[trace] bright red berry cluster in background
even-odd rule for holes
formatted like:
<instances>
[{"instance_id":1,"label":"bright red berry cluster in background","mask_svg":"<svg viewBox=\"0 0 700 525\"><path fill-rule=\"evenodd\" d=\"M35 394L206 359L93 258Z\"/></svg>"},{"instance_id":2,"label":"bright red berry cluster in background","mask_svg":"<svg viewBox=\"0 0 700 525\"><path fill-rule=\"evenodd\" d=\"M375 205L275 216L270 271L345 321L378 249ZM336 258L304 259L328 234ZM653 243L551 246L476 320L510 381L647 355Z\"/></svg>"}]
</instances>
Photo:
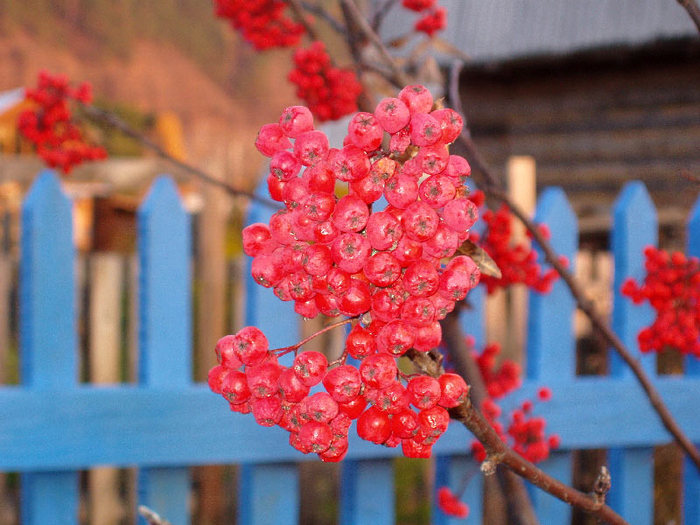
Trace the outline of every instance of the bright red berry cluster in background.
<instances>
[{"instance_id":1,"label":"bright red berry cluster in background","mask_svg":"<svg viewBox=\"0 0 700 525\"><path fill-rule=\"evenodd\" d=\"M273 215L268 224L256 223L243 229L244 252L253 257L251 272L257 283L273 289L280 299L295 302L295 311L306 317L343 315L360 320L349 333L341 363L348 355L362 362L358 368L343 363L327 371L324 357L317 352L304 352L295 357L297 379L315 384L322 381L327 392L314 394L333 417L314 418L302 414L299 427L287 422L295 403L313 403L295 389L291 395L281 383L264 390L264 396L255 397L257 365L264 364L266 377L289 375L273 361L252 361L239 357L246 370L236 376L248 386L253 400L240 401L226 394L226 384L213 383L239 410L246 401L259 423L284 425L291 433L291 443L304 452L316 452L329 461L343 456L346 436L331 451L305 437L317 434L301 427L312 419L327 426L341 413L345 424L356 418L359 437L388 446L401 446L408 457L429 457L433 443L446 429L450 418L446 409L458 405L466 396L467 386L459 376L448 373L437 379L426 376L411 377L404 387L395 360L411 349L428 352L441 342L440 322L479 280L480 271L470 257L453 255L478 217L463 182L471 171L465 159L449 154L448 145L461 133L462 119L451 109L433 109L433 97L424 86L406 86L396 98L382 99L374 113L358 113L351 119L343 149L330 148L326 135L314 128L311 112L301 105L285 109L278 123L263 126L255 143L260 152L271 158L268 185L271 197L286 207ZM371 208L383 196L390 203L385 210ZM336 197L336 185L347 188L347 196ZM327 428L317 431L328 437ZM272 416L267 410L274 404Z\"/></svg>"},{"instance_id":2,"label":"bright red berry cluster in background","mask_svg":"<svg viewBox=\"0 0 700 525\"><path fill-rule=\"evenodd\" d=\"M437 504L442 512L448 515L463 519L467 517L469 513L469 507L463 502L447 487L440 487L437 492Z\"/></svg>"},{"instance_id":3,"label":"bright red berry cluster in background","mask_svg":"<svg viewBox=\"0 0 700 525\"><path fill-rule=\"evenodd\" d=\"M405 8L421 13L421 18L414 24L414 29L418 32L422 32L431 37L437 32L442 30L446 27L447 19L447 13L445 8L436 5L436 0L402 0L402 4Z\"/></svg>"},{"instance_id":4,"label":"bright red berry cluster in background","mask_svg":"<svg viewBox=\"0 0 700 525\"><path fill-rule=\"evenodd\" d=\"M73 100L87 104L92 100L90 85L84 82L76 88L71 87L67 77L63 75L52 75L42 70L39 75L37 88L26 90L26 99L32 101L37 107L22 112L18 118L18 129L22 135L36 146L37 152L48 166L61 169L65 173L69 173L73 167L85 161L102 159L106 158L106 150L99 146L90 145L85 142L81 131L72 120L69 102Z\"/></svg>"},{"instance_id":5,"label":"bright red berry cluster in background","mask_svg":"<svg viewBox=\"0 0 700 525\"><path fill-rule=\"evenodd\" d=\"M486 275L483 276L481 281L486 287L489 294L513 284L523 284L540 293L548 293L558 277L556 270L552 269L543 272L542 268L537 262L537 252L531 247L524 243L517 243L513 242L512 215L506 206L502 205L497 211L487 210L482 214L482 219L485 224L485 230L482 236L473 231L469 236L485 250L503 273L500 279ZM472 197L478 206L483 203L483 193L475 192ZM547 235L548 230L541 226L543 233Z\"/></svg>"},{"instance_id":6,"label":"bright red berry cluster in background","mask_svg":"<svg viewBox=\"0 0 700 525\"><path fill-rule=\"evenodd\" d=\"M625 280L621 292L638 304L648 301L656 312L656 319L652 325L641 330L637 336L641 352L660 351L669 348L700 357L700 260L695 257L688 257L680 252L669 253L652 247L647 247L644 252L646 257L645 268L647 273L641 286L632 279Z\"/></svg>"},{"instance_id":7,"label":"bright red berry cluster in background","mask_svg":"<svg viewBox=\"0 0 700 525\"><path fill-rule=\"evenodd\" d=\"M336 120L357 110L357 100L362 91L362 87L353 70L334 67L322 41L317 41L312 43L308 49L299 48L295 51L293 59L295 67L289 74L288 78L296 87L296 95L303 100L316 118L320 121Z\"/></svg>"},{"instance_id":8,"label":"bright red berry cluster in background","mask_svg":"<svg viewBox=\"0 0 700 525\"><path fill-rule=\"evenodd\" d=\"M215 12L217 16L228 20L234 29L239 30L244 39L250 43L258 50L264 50L276 47L291 47L297 45L305 31L303 26L287 17L285 13L287 6L283 0L215 0Z\"/></svg>"},{"instance_id":9,"label":"bright red berry cluster in background","mask_svg":"<svg viewBox=\"0 0 700 525\"><path fill-rule=\"evenodd\" d=\"M547 459L551 450L559 447L559 437L555 435L547 436L545 432L546 422L544 418L532 415L533 403L527 399L521 406L510 414L510 420L506 429L500 419L503 411L496 401L519 387L521 383L521 371L518 364L510 360L503 360L497 369L496 361L501 348L497 343L486 346L481 353L473 352L484 380L488 396L482 403L482 412L503 441L507 443L518 453L530 461L537 462ZM472 444L472 450L477 460L482 462L487 456L482 444L475 440ZM551 390L543 386L538 392L538 400L543 402L551 400ZM471 338L466 342L469 346L473 345Z\"/></svg>"}]
</instances>

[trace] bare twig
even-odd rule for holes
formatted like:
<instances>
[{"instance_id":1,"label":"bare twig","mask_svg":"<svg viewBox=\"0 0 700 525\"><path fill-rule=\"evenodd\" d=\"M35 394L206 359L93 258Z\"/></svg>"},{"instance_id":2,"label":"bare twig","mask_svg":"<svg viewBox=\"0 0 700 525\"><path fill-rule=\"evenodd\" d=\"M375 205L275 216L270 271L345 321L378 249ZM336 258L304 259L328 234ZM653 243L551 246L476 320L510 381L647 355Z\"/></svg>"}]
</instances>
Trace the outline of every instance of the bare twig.
<instances>
[{"instance_id":1,"label":"bare twig","mask_svg":"<svg viewBox=\"0 0 700 525\"><path fill-rule=\"evenodd\" d=\"M595 308L592 302L588 299L571 272L562 262L550 243L527 213L514 202L500 184L487 164L480 155L473 141L466 125L460 137L460 141L473 168L480 173L482 180L481 189L489 196L505 204L516 218L525 226L541 249L547 262L556 270L569 289L578 307L589 319L594 327L600 332L631 370L646 394L651 404L659 416L664 426L691 459L698 469L700 469L700 453L677 423L663 401L658 391L638 360L634 358L631 352ZM450 100L454 108L459 107L459 95L454 85L450 85Z\"/></svg>"},{"instance_id":2,"label":"bare twig","mask_svg":"<svg viewBox=\"0 0 700 525\"><path fill-rule=\"evenodd\" d=\"M459 312L456 310L448 315L441 323L444 341L456 370L467 382L470 386L470 397L474 405L480 408L488 395L482 374L471 352L466 343L466 338L458 319ZM538 523L537 519L525 486L521 478L509 470L500 469L498 479L503 493L508 504L510 522L517 523L521 525L533 525Z\"/></svg>"},{"instance_id":3,"label":"bare twig","mask_svg":"<svg viewBox=\"0 0 700 525\"><path fill-rule=\"evenodd\" d=\"M408 82L407 77L397 64L375 31L374 31L356 5L352 0L340 0L342 6L358 29L362 32L363 36L374 45L385 63L390 69L392 73L390 80L396 85L405 86Z\"/></svg>"},{"instance_id":4,"label":"bare twig","mask_svg":"<svg viewBox=\"0 0 700 525\"><path fill-rule=\"evenodd\" d=\"M374 32L378 33L384 19L390 10L397 4L399 0L385 0L382 4L377 7L372 16L371 27Z\"/></svg>"},{"instance_id":5,"label":"bare twig","mask_svg":"<svg viewBox=\"0 0 700 525\"><path fill-rule=\"evenodd\" d=\"M338 33L347 37L347 28L339 21L320 5L311 3L311 2L300 1L299 4L305 11L316 15L324 20Z\"/></svg>"},{"instance_id":6,"label":"bare twig","mask_svg":"<svg viewBox=\"0 0 700 525\"><path fill-rule=\"evenodd\" d=\"M315 41L320 41L321 39L315 27L312 25L304 14L303 9L300 0L286 0L287 4L289 5L297 20L305 29L310 38Z\"/></svg>"},{"instance_id":7,"label":"bare twig","mask_svg":"<svg viewBox=\"0 0 700 525\"><path fill-rule=\"evenodd\" d=\"M95 106L81 103L81 106L87 116L93 120L101 122L117 129L124 134L134 139L149 149L153 151L160 157L181 169L193 175L200 180L224 190L229 194L235 196L242 196L266 206L275 209L279 209L280 205L270 200L261 197L253 193L244 190L238 189L225 182L220 180L200 169L176 158L170 154L159 145L139 132L134 129L116 115L108 111L98 108Z\"/></svg>"},{"instance_id":8,"label":"bare twig","mask_svg":"<svg viewBox=\"0 0 700 525\"><path fill-rule=\"evenodd\" d=\"M145 505L138 505L138 513L146 520L149 525L171 525L171 523L156 513Z\"/></svg>"},{"instance_id":9,"label":"bare twig","mask_svg":"<svg viewBox=\"0 0 700 525\"><path fill-rule=\"evenodd\" d=\"M450 416L464 425L483 445L487 454L487 458L482 464L482 471L486 474L494 473L498 465L502 465L538 487L568 504L576 507L612 525L623 525L628 523L607 505L601 504L594 496L583 493L555 479L518 454L504 443L488 421L474 407L470 398L459 406L450 410ZM444 372L439 359L432 353L424 353L413 350L409 350L406 354L422 372L437 378Z\"/></svg>"},{"instance_id":10,"label":"bare twig","mask_svg":"<svg viewBox=\"0 0 700 525\"><path fill-rule=\"evenodd\" d=\"M694 23L700 33L700 8L695 0L676 0L687 12L690 17Z\"/></svg>"}]
</instances>

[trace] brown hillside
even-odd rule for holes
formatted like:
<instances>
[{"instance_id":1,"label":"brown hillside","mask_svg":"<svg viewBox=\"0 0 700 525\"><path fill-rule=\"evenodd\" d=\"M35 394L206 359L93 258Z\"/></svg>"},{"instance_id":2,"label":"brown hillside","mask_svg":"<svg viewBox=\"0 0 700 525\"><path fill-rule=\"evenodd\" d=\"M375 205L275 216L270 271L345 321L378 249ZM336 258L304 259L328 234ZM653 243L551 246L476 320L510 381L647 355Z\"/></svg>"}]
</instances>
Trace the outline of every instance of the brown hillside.
<instances>
[{"instance_id":1,"label":"brown hillside","mask_svg":"<svg viewBox=\"0 0 700 525\"><path fill-rule=\"evenodd\" d=\"M56 43L53 38L39 38L23 29L16 28L8 34L0 35L0 91L34 84L38 70L45 69L54 72L63 72L76 81L86 80L92 83L96 98L127 104L146 112L175 112L183 123L187 157L194 162L213 162L219 166L240 166L240 159L230 159L231 155L244 156L246 167L253 163L253 173L262 157L251 148L257 129L263 124L277 117L282 108L294 101L293 92L284 79L288 68L288 56L283 53L256 54L243 43L238 43L230 36L225 55L220 57L223 80L216 81L203 67L181 50L166 42L143 39L132 40L129 54L123 57L105 53L97 56L90 52L90 40L77 33Z\"/></svg>"}]
</instances>

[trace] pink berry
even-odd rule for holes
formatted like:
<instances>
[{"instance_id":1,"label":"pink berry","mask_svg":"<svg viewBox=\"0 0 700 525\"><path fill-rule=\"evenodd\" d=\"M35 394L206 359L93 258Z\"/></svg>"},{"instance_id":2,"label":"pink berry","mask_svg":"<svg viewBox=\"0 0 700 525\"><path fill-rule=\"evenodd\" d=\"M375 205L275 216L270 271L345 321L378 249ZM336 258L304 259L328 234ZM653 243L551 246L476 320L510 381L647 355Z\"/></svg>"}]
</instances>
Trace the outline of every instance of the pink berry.
<instances>
[{"instance_id":1,"label":"pink berry","mask_svg":"<svg viewBox=\"0 0 700 525\"><path fill-rule=\"evenodd\" d=\"M323 384L327 391L336 402L341 403L346 403L351 401L359 395L362 385L359 370L353 366L349 365L342 365L328 371L323 380Z\"/></svg>"},{"instance_id":2,"label":"pink berry","mask_svg":"<svg viewBox=\"0 0 700 525\"><path fill-rule=\"evenodd\" d=\"M436 379L425 375L412 378L407 385L407 392L411 403L418 409L426 409L435 406L439 401L441 394L440 382Z\"/></svg>"},{"instance_id":3,"label":"pink berry","mask_svg":"<svg viewBox=\"0 0 700 525\"><path fill-rule=\"evenodd\" d=\"M445 408L452 408L458 406L466 401L469 391L469 387L461 376L453 373L443 373L438 379L441 389L441 396L438 402L439 405Z\"/></svg>"},{"instance_id":4,"label":"pink berry","mask_svg":"<svg viewBox=\"0 0 700 525\"><path fill-rule=\"evenodd\" d=\"M364 359L360 367L360 372L363 383L369 387L380 389L385 387L395 380L397 372L398 371L394 357L387 354L373 354Z\"/></svg>"},{"instance_id":5,"label":"pink berry","mask_svg":"<svg viewBox=\"0 0 700 525\"><path fill-rule=\"evenodd\" d=\"M293 106L285 108L279 120L279 124L283 131L288 137L295 138L302 133L313 129L313 117L310 110L304 106Z\"/></svg>"},{"instance_id":6,"label":"pink berry","mask_svg":"<svg viewBox=\"0 0 700 525\"><path fill-rule=\"evenodd\" d=\"M433 104L433 96L423 85L411 85L403 88L397 97L406 104L412 115L418 113L427 113L431 111Z\"/></svg>"},{"instance_id":7,"label":"pink berry","mask_svg":"<svg viewBox=\"0 0 700 525\"><path fill-rule=\"evenodd\" d=\"M324 133L320 131L314 130L302 133L295 139L294 150L294 154L301 163L306 166L313 166L326 157L329 151L329 146L328 139Z\"/></svg>"},{"instance_id":8,"label":"pink berry","mask_svg":"<svg viewBox=\"0 0 700 525\"><path fill-rule=\"evenodd\" d=\"M364 112L359 112L353 116L348 125L348 133L347 137L351 144L367 152L375 151L381 144L383 136L383 131L382 127L374 115Z\"/></svg>"},{"instance_id":9,"label":"pink berry","mask_svg":"<svg viewBox=\"0 0 700 525\"><path fill-rule=\"evenodd\" d=\"M410 112L408 106L401 100L397 98L385 98L380 101L375 110L374 114L377 120L384 130L391 134L395 133L407 126L410 120Z\"/></svg>"},{"instance_id":10,"label":"pink berry","mask_svg":"<svg viewBox=\"0 0 700 525\"><path fill-rule=\"evenodd\" d=\"M277 151L289 149L292 145L288 138L285 135L279 124L265 124L260 130L256 139L255 144L256 148L265 156L272 157Z\"/></svg>"},{"instance_id":11,"label":"pink berry","mask_svg":"<svg viewBox=\"0 0 700 525\"><path fill-rule=\"evenodd\" d=\"M376 339L379 350L395 356L403 355L406 351L412 347L415 339L414 332L414 328L407 322L403 320L395 319L385 325L379 332Z\"/></svg>"},{"instance_id":12,"label":"pink berry","mask_svg":"<svg viewBox=\"0 0 700 525\"><path fill-rule=\"evenodd\" d=\"M429 115L424 113L414 113L411 118L411 142L418 146L429 146L438 143L442 137L442 131L439 123L436 119Z\"/></svg>"},{"instance_id":13,"label":"pink berry","mask_svg":"<svg viewBox=\"0 0 700 525\"><path fill-rule=\"evenodd\" d=\"M320 382L327 370L328 362L324 354L316 351L307 351L297 355L294 360L293 369L296 374L304 385L308 386L312 386Z\"/></svg>"},{"instance_id":14,"label":"pink berry","mask_svg":"<svg viewBox=\"0 0 700 525\"><path fill-rule=\"evenodd\" d=\"M373 406L360 415L357 421L357 431L360 438L378 444L384 443L391 436L391 423L389 414Z\"/></svg>"}]
</instances>

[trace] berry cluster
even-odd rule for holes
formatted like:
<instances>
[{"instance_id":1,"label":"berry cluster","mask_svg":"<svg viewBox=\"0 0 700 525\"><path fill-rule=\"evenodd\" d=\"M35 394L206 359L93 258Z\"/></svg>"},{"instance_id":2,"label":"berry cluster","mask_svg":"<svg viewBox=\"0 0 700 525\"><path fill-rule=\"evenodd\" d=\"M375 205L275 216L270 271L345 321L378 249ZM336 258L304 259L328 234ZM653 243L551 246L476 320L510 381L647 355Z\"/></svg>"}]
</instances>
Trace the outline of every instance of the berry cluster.
<instances>
[{"instance_id":1,"label":"berry cluster","mask_svg":"<svg viewBox=\"0 0 700 525\"><path fill-rule=\"evenodd\" d=\"M497 369L496 362L501 349L499 343L493 343L484 347L481 353L472 351L482 376L488 395L494 399L498 399L518 388L521 384L521 370L519 364L511 360L503 360Z\"/></svg>"},{"instance_id":2,"label":"berry cluster","mask_svg":"<svg viewBox=\"0 0 700 525\"><path fill-rule=\"evenodd\" d=\"M463 502L447 487L440 487L437 492L437 504L441 511L447 515L462 519L465 519L469 513L469 507Z\"/></svg>"},{"instance_id":3,"label":"berry cluster","mask_svg":"<svg viewBox=\"0 0 700 525\"><path fill-rule=\"evenodd\" d=\"M238 30L246 41L250 43L258 50L264 50L276 47L291 47L297 44L304 33L304 27L287 17L285 13L287 3L281 0L215 0L215 12L217 16L228 20L234 29Z\"/></svg>"},{"instance_id":4,"label":"berry cluster","mask_svg":"<svg viewBox=\"0 0 700 525\"><path fill-rule=\"evenodd\" d=\"M88 105L92 100L91 89L89 83L84 83L76 88L71 87L67 77L63 75L52 75L42 70L39 75L37 88L26 90L26 99L33 102L36 107L23 111L18 118L18 129L22 135L36 146L38 155L45 161L48 166L61 169L65 173L69 173L73 167L85 161L98 160L106 158L106 151L103 147L86 144L81 131L73 121L69 104L71 99Z\"/></svg>"},{"instance_id":5,"label":"berry cluster","mask_svg":"<svg viewBox=\"0 0 700 525\"><path fill-rule=\"evenodd\" d=\"M449 421L447 409L462 404L468 393L468 387L460 375L444 374L438 379L421 375L410 378L405 387L398 381L399 374L394 356L387 353L374 353L365 358L359 368L340 362L329 364L323 353L308 351L297 354L291 367L279 365L278 356L297 347L269 351L267 338L256 327L246 327L234 335L225 336L215 345L219 364L209 371L209 388L227 399L233 412L252 413L259 425L268 426L278 425L290 432L290 445L304 453L317 453L322 461L335 462L343 459L348 449L348 432L353 420L357 420L357 433L363 439L393 447L402 444L403 453L409 457L429 457L432 445L447 428ZM311 387L323 384L324 390L311 393Z\"/></svg>"},{"instance_id":6,"label":"berry cluster","mask_svg":"<svg viewBox=\"0 0 700 525\"><path fill-rule=\"evenodd\" d=\"M272 216L268 224L254 223L243 230L243 250L253 258L251 273L257 283L272 289L281 300L294 301L296 312L308 318L321 314L359 319L347 337L344 352L338 366L328 369L322 354L309 351L296 356L295 373L302 376L313 369L313 384L323 382L327 392L310 396L332 406L322 423L331 424L334 404L345 405L343 422L358 418L357 430L361 438L391 446L402 445L405 456L428 457L434 442L447 427L449 416L446 409L457 405L466 397L467 385L454 373L435 379L427 376L405 377L399 373L395 360L411 349L426 352L438 346L442 337L440 322L479 280L480 271L471 257L453 255L477 218L477 209L468 198L464 180L471 173L468 163L461 157L448 154L448 145L461 133L462 119L451 109L433 109L433 96L423 86L408 86L397 97L381 100L374 113L358 113L351 119L343 149L330 148L326 135L314 128L312 113L302 105L285 109L278 123L264 125L255 143L262 154L271 157L268 184L271 197L286 206ZM283 412L292 410L290 403L311 403L287 397L281 384L265 391L267 401L253 401L250 406L275 404ZM302 450L322 453L325 460L334 456L315 447L308 448L300 428L291 427L293 444ZM235 376L242 385L258 378L257 364L239 360L252 368ZM274 376L289 377L269 356L264 365ZM359 368L344 364L347 355L361 362ZM377 209L381 196L389 203L385 210ZM338 198L335 186L348 194ZM269 422L275 418L257 418Z\"/></svg>"},{"instance_id":7,"label":"berry cluster","mask_svg":"<svg viewBox=\"0 0 700 525\"><path fill-rule=\"evenodd\" d=\"M641 330L637 336L641 352L660 351L670 347L684 353L700 357L700 259L686 256L680 252L670 253L648 246L644 252L646 259L645 263L646 275L641 286L632 279L625 280L621 290L622 294L631 298L636 305L648 300L656 312L656 319L652 325Z\"/></svg>"},{"instance_id":8,"label":"berry cluster","mask_svg":"<svg viewBox=\"0 0 700 525\"><path fill-rule=\"evenodd\" d=\"M444 7L436 6L436 0L402 0L403 7L421 13L421 18L415 23L414 28L416 31L425 33L431 37L437 32L442 30L446 27L447 19L447 13Z\"/></svg>"},{"instance_id":9,"label":"berry cluster","mask_svg":"<svg viewBox=\"0 0 700 525\"><path fill-rule=\"evenodd\" d=\"M323 43L315 40L308 49L299 48L295 52L293 58L295 67L289 74L288 78L296 87L296 95L305 102L313 114L321 121L335 120L357 110L357 100L362 91L362 87L353 70L334 67Z\"/></svg>"},{"instance_id":10,"label":"berry cluster","mask_svg":"<svg viewBox=\"0 0 700 525\"><path fill-rule=\"evenodd\" d=\"M492 258L502 273L501 279L484 275L481 281L486 287L489 294L513 284L523 284L540 293L548 293L558 277L556 270L552 269L543 272L542 268L537 262L537 252L525 243L513 243L512 216L507 207L503 204L497 211L487 210L481 215L486 227L482 236L475 232L471 232L471 239L479 244ZM479 204L483 202L483 197L475 191L475 203ZM541 225L541 230L546 236L548 231L545 226Z\"/></svg>"}]
</instances>

